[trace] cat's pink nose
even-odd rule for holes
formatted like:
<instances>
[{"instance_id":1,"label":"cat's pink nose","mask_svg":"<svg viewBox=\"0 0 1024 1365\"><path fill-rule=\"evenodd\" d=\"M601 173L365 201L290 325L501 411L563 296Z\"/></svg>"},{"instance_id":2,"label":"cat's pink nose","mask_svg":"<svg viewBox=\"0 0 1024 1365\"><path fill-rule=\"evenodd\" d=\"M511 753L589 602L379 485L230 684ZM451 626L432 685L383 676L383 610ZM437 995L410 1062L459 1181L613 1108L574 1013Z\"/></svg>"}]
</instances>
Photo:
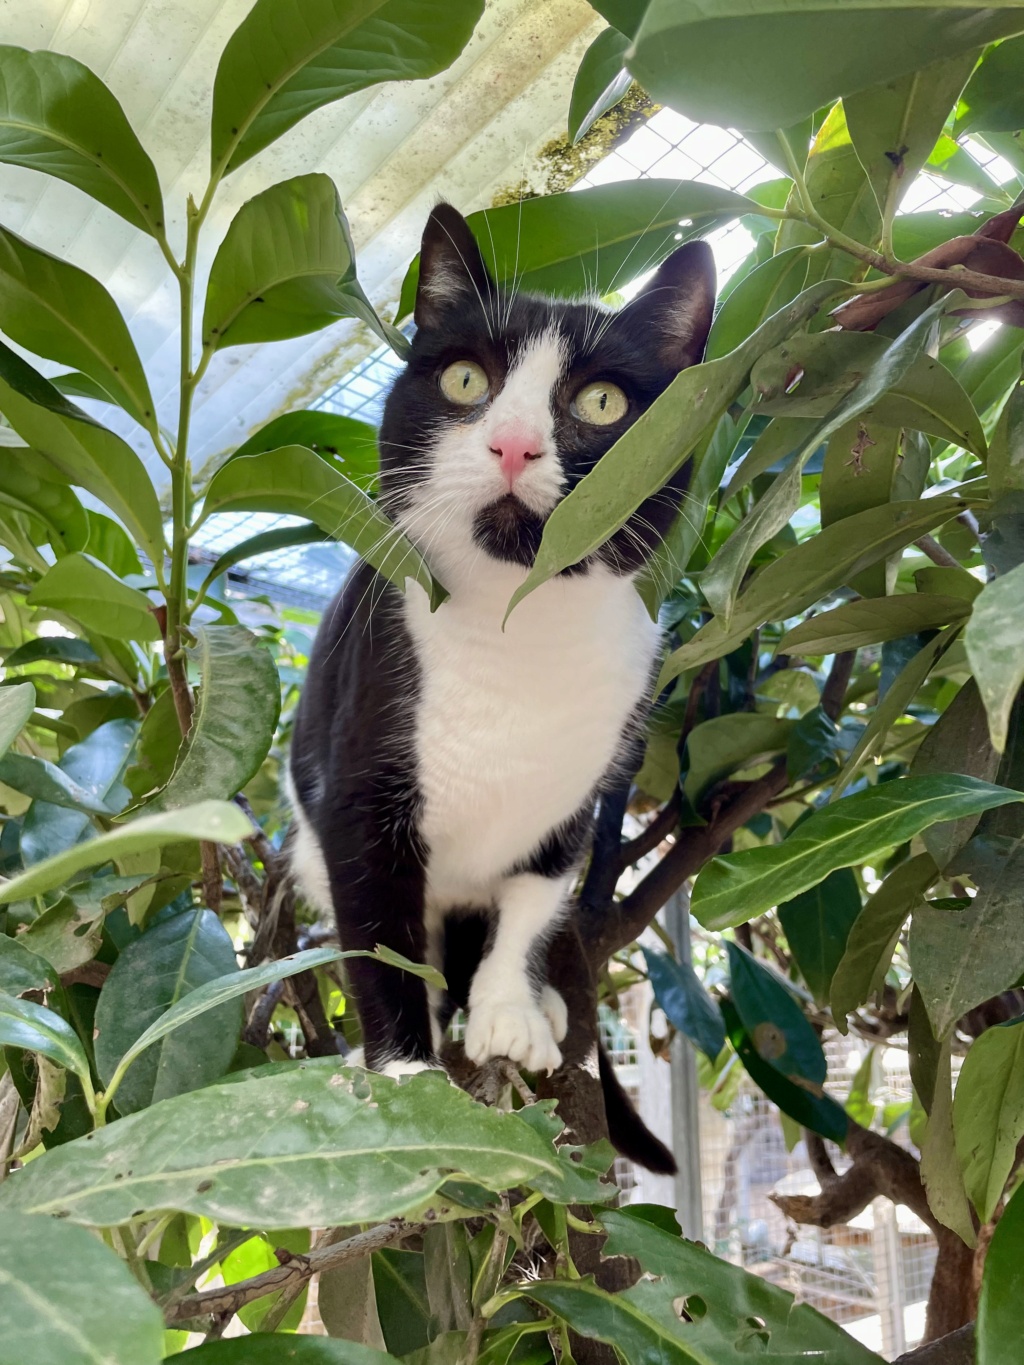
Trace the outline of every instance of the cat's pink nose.
<instances>
[{"instance_id":1,"label":"cat's pink nose","mask_svg":"<svg viewBox=\"0 0 1024 1365\"><path fill-rule=\"evenodd\" d=\"M529 462L541 458L543 443L542 437L536 432L522 426L516 425L500 429L492 435L490 447L492 453L499 457L499 467L511 490Z\"/></svg>"}]
</instances>

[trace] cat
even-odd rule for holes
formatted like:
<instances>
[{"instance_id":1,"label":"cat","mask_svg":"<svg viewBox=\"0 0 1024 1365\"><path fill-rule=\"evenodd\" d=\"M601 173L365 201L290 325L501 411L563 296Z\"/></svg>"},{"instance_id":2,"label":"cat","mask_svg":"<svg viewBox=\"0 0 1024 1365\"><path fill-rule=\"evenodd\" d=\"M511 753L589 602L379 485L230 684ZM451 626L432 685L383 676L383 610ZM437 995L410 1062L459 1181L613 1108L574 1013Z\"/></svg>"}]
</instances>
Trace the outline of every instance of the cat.
<instances>
[{"instance_id":1,"label":"cat","mask_svg":"<svg viewBox=\"0 0 1024 1365\"><path fill-rule=\"evenodd\" d=\"M564 1000L540 975L544 947L569 907L571 888L586 856L596 797L622 770L642 730L659 638L632 581L676 514L687 476L682 472L593 555L527 596L502 627L507 604L534 561L548 515L682 369L702 359L714 307L715 273L711 248L700 240L677 247L633 300L616 312L595 301L562 301L496 287L467 222L445 202L431 212L423 233L411 352L386 401L380 433L380 503L417 546L450 596L435 612L414 582L404 595L362 561L354 568L320 625L297 714L290 759L294 873L311 904L336 913L343 947L371 949L380 942L416 961L471 960L464 1049L475 1064L503 1055L532 1073L556 1069L567 1024ZM415 976L369 958L346 964L363 1031L366 1065L394 1077L440 1065L437 1050L453 1007ZM672 1157L650 1134L646 1163L673 1170ZM626 1102L604 1057L605 1093Z\"/></svg>"}]
</instances>

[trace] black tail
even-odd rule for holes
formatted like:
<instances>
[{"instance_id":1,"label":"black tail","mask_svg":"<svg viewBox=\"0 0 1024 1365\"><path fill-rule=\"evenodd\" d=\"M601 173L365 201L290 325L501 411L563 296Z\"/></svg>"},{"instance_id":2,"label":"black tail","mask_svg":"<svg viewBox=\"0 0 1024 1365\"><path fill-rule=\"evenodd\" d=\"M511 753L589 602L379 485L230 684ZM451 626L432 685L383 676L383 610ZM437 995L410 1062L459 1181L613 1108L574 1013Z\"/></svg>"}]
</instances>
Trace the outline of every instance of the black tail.
<instances>
[{"instance_id":1,"label":"black tail","mask_svg":"<svg viewBox=\"0 0 1024 1365\"><path fill-rule=\"evenodd\" d=\"M646 1126L616 1076L611 1062L603 1045L598 1043L599 1072L604 1098L610 1139L615 1148L623 1155L654 1173L669 1175L676 1174L677 1165L671 1152Z\"/></svg>"}]
</instances>

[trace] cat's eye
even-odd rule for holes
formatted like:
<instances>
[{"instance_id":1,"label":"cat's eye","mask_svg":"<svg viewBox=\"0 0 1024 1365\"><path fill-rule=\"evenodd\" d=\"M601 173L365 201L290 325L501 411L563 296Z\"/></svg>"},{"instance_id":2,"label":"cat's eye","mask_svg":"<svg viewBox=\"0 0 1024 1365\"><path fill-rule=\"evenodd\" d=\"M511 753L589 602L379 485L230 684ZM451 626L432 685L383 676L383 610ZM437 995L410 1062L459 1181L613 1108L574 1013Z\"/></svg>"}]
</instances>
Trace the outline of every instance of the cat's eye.
<instances>
[{"instance_id":1,"label":"cat's eye","mask_svg":"<svg viewBox=\"0 0 1024 1365\"><path fill-rule=\"evenodd\" d=\"M571 406L575 416L588 423L596 425L610 425L622 419L626 414L628 407L628 400L624 392L617 386L609 382L599 381L585 385L577 394Z\"/></svg>"},{"instance_id":2,"label":"cat's eye","mask_svg":"<svg viewBox=\"0 0 1024 1365\"><path fill-rule=\"evenodd\" d=\"M442 373L439 381L442 392L451 402L464 406L477 405L485 401L489 394L489 382L486 374L480 365L468 360L461 360L446 367Z\"/></svg>"}]
</instances>

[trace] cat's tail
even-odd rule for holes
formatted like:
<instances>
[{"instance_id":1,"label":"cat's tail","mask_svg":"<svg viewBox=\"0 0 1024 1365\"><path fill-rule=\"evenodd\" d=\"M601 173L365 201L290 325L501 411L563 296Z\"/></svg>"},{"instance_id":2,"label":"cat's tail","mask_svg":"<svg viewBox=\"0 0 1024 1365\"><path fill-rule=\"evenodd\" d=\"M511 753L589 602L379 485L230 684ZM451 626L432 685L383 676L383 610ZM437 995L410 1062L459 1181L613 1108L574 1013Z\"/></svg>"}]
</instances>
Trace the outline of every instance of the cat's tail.
<instances>
[{"instance_id":1,"label":"cat's tail","mask_svg":"<svg viewBox=\"0 0 1024 1365\"><path fill-rule=\"evenodd\" d=\"M636 1163L657 1174L671 1175L677 1172L677 1163L668 1147L657 1138L644 1123L617 1077L603 1044L598 1043L599 1074L604 1098L610 1141L620 1153Z\"/></svg>"}]
</instances>

